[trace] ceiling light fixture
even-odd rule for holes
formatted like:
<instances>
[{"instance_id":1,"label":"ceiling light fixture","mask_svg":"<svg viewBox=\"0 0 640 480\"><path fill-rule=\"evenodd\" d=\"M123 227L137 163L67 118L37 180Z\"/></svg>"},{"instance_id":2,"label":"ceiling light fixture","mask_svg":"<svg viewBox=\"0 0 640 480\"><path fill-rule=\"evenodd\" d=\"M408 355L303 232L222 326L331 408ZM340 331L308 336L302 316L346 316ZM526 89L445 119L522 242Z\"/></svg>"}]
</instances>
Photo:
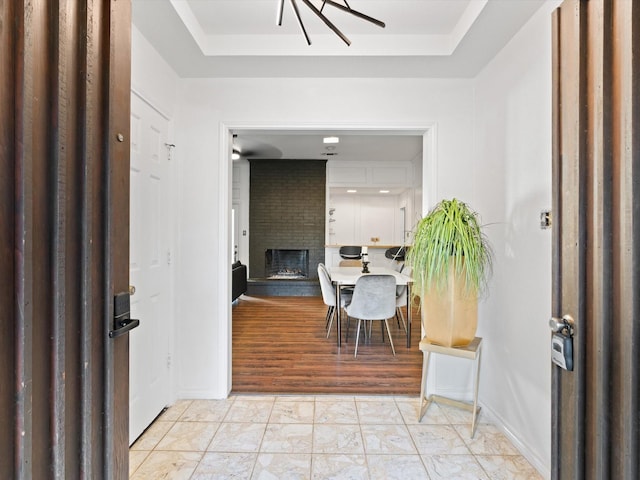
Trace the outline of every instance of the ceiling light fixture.
<instances>
[{"instance_id":1,"label":"ceiling light fixture","mask_svg":"<svg viewBox=\"0 0 640 480\"><path fill-rule=\"evenodd\" d=\"M351 8L346 0L342 0L344 5L331 0L323 0L319 9L309 0L300 0L315 14L337 35L350 47L351 41L323 14L323 10L326 4L336 8L381 27L385 29L385 23L362 13ZM297 20L303 34L308 44L311 45L311 41L307 33L301 18L296 0L290 0L293 9ZM281 26L282 24L284 5L285 0L278 0L277 25Z\"/></svg>"},{"instance_id":2,"label":"ceiling light fixture","mask_svg":"<svg viewBox=\"0 0 640 480\"><path fill-rule=\"evenodd\" d=\"M386 193L390 193L390 191L388 190L379 190L379 193L386 194Z\"/></svg>"},{"instance_id":3,"label":"ceiling light fixture","mask_svg":"<svg viewBox=\"0 0 640 480\"><path fill-rule=\"evenodd\" d=\"M332 144L339 143L339 137L335 136L330 136L328 137L324 137L323 139L323 143L328 144Z\"/></svg>"},{"instance_id":4,"label":"ceiling light fixture","mask_svg":"<svg viewBox=\"0 0 640 480\"><path fill-rule=\"evenodd\" d=\"M238 151L237 150L233 150L231 157L232 160L238 160L240 159L240 155Z\"/></svg>"},{"instance_id":5,"label":"ceiling light fixture","mask_svg":"<svg viewBox=\"0 0 640 480\"><path fill-rule=\"evenodd\" d=\"M353 189L349 189L348 191L347 189L347 193L357 193L357 190Z\"/></svg>"}]
</instances>

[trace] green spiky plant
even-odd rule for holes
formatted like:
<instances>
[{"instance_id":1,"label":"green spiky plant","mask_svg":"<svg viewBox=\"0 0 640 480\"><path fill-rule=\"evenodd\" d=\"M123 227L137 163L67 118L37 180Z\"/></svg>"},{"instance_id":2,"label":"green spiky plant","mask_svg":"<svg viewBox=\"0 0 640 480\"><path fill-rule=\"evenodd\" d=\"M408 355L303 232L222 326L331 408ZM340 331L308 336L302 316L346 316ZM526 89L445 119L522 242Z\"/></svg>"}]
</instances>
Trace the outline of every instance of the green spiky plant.
<instances>
[{"instance_id":1,"label":"green spiky plant","mask_svg":"<svg viewBox=\"0 0 640 480\"><path fill-rule=\"evenodd\" d=\"M441 200L416 226L413 243L407 254L407 262L413 269L416 296L423 292L432 288L444 288L447 284L452 263L455 275L464 275L465 289L471 294L482 294L492 270L492 251L479 223L478 214L466 204L454 198L450 200Z\"/></svg>"}]
</instances>

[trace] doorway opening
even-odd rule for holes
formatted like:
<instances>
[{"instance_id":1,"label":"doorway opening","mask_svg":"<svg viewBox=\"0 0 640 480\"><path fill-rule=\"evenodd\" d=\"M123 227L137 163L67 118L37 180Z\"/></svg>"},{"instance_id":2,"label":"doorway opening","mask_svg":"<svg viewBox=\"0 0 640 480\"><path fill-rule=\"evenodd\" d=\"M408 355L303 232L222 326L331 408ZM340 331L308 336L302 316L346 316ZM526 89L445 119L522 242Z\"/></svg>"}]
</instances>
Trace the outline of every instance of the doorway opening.
<instances>
[{"instance_id":1,"label":"doorway opening","mask_svg":"<svg viewBox=\"0 0 640 480\"><path fill-rule=\"evenodd\" d=\"M422 181L419 193L420 201L416 205L416 213L421 215L437 197L437 161L435 147L435 125L423 125L416 126L342 126L337 132L334 125L285 127L287 132L302 134L324 132L340 135L359 133L371 135L381 135L406 134L419 135L422 139L422 155L418 162L421 170L419 177ZM238 125L222 124L221 129L220 157L228 159L221 167L219 190L219 217L226 220L222 226L224 230L221 234L221 250L226 252L226 259L232 255L231 224L231 191L234 186L232 153L233 137L240 132L283 134L283 126L265 125ZM232 305L221 301L218 307L220 318L226 318L226 322L220 323L220 337L226 339L226 345L218 351L219 365L227 365L227 383L223 387L228 393L232 387ZM230 293L231 285L226 271L219 269L220 296L225 299ZM248 242L248 236L243 235L240 239L238 256L241 260L243 256L242 241ZM248 210L243 211L241 206L241 214L236 213L234 219L238 222L243 214L248 215Z\"/></svg>"}]
</instances>

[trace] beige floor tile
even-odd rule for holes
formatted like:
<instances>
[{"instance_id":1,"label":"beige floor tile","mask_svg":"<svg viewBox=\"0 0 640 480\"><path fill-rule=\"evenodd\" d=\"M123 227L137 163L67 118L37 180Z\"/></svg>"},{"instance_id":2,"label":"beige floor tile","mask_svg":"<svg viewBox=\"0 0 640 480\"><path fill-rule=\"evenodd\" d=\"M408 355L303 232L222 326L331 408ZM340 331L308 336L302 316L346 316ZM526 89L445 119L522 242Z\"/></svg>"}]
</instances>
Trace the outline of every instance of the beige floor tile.
<instances>
[{"instance_id":1,"label":"beige floor tile","mask_svg":"<svg viewBox=\"0 0 640 480\"><path fill-rule=\"evenodd\" d=\"M340 453L351 454L364 454L364 449L360 425L326 424L314 425L313 436L313 453L329 453L336 454Z\"/></svg>"},{"instance_id":2,"label":"beige floor tile","mask_svg":"<svg viewBox=\"0 0 640 480\"><path fill-rule=\"evenodd\" d=\"M390 397L388 398L380 398L356 399L356 403L360 424L404 424L403 419L394 399Z\"/></svg>"},{"instance_id":3,"label":"beige floor tile","mask_svg":"<svg viewBox=\"0 0 640 480\"><path fill-rule=\"evenodd\" d=\"M284 402L315 402L315 395L279 395L275 397L275 403Z\"/></svg>"},{"instance_id":4,"label":"beige floor tile","mask_svg":"<svg viewBox=\"0 0 640 480\"><path fill-rule=\"evenodd\" d=\"M369 454L418 454L417 450L406 426L402 425L361 425L362 436L364 442L365 452Z\"/></svg>"},{"instance_id":5,"label":"beige floor tile","mask_svg":"<svg viewBox=\"0 0 640 480\"><path fill-rule=\"evenodd\" d=\"M428 478L425 467L419 455L367 455L367 461L369 469L369 478L372 480L393 480L426 479Z\"/></svg>"},{"instance_id":6,"label":"beige floor tile","mask_svg":"<svg viewBox=\"0 0 640 480\"><path fill-rule=\"evenodd\" d=\"M317 424L358 424L358 415L354 399L349 400L320 401L315 403L315 409L314 422Z\"/></svg>"},{"instance_id":7,"label":"beige floor tile","mask_svg":"<svg viewBox=\"0 0 640 480\"><path fill-rule=\"evenodd\" d=\"M249 423L224 423L219 428L209 446L207 451L226 452L258 452L260 448L266 428L266 424Z\"/></svg>"},{"instance_id":8,"label":"beige floor tile","mask_svg":"<svg viewBox=\"0 0 640 480\"><path fill-rule=\"evenodd\" d=\"M238 479L250 479L256 460L257 454L253 453L235 453L207 452L203 456L193 475L190 480L215 480Z\"/></svg>"},{"instance_id":9,"label":"beige floor tile","mask_svg":"<svg viewBox=\"0 0 640 480\"><path fill-rule=\"evenodd\" d=\"M397 400L396 402L404 421L407 425L412 424L448 424L450 423L447 417L437 404L431 402L420 423L418 420L420 409L420 404L418 399L410 399L406 400Z\"/></svg>"},{"instance_id":10,"label":"beige floor tile","mask_svg":"<svg viewBox=\"0 0 640 480\"><path fill-rule=\"evenodd\" d=\"M230 407L224 421L227 422L267 423L274 405L274 399L272 396L270 399L262 397L258 398L248 397L250 398L242 398L238 397Z\"/></svg>"},{"instance_id":11,"label":"beige floor tile","mask_svg":"<svg viewBox=\"0 0 640 480\"><path fill-rule=\"evenodd\" d=\"M225 417L229 409L234 401L235 397L229 397L231 398L220 400L193 400L184 413L180 416L179 420L183 422L193 421L196 422L221 422Z\"/></svg>"},{"instance_id":12,"label":"beige floor tile","mask_svg":"<svg viewBox=\"0 0 640 480\"><path fill-rule=\"evenodd\" d=\"M325 402L346 401L355 401L355 397L352 395L319 395L315 397L315 399L316 403L321 402Z\"/></svg>"},{"instance_id":13,"label":"beige floor tile","mask_svg":"<svg viewBox=\"0 0 640 480\"><path fill-rule=\"evenodd\" d=\"M471 425L472 421L472 411L466 410L465 409L449 405L437 404L449 420L449 423L456 425ZM486 424L487 422L486 417L481 409L476 420L478 424Z\"/></svg>"},{"instance_id":14,"label":"beige floor tile","mask_svg":"<svg viewBox=\"0 0 640 480\"><path fill-rule=\"evenodd\" d=\"M312 436L313 426L310 424L269 424L266 429L260 451L267 453L311 453L312 449Z\"/></svg>"},{"instance_id":15,"label":"beige floor tile","mask_svg":"<svg viewBox=\"0 0 640 480\"><path fill-rule=\"evenodd\" d=\"M417 419L419 404L418 396L373 396L329 395L307 396L236 395L224 400L184 400L174 403L130 448L130 478L134 480L159 479L219 479L234 478L268 480L275 479L340 479L465 480L509 480L514 479L543 480L538 473L515 448L502 432L482 418L474 438L470 438L470 413L460 409L433 403L420 423Z\"/></svg>"},{"instance_id":16,"label":"beige floor tile","mask_svg":"<svg viewBox=\"0 0 640 480\"><path fill-rule=\"evenodd\" d=\"M503 433L496 427L492 425L482 424L477 427L474 437L470 439L470 431L468 427L463 425L454 425L454 427L465 442L470 450L473 454L488 455L519 455L520 453Z\"/></svg>"},{"instance_id":17,"label":"beige floor tile","mask_svg":"<svg viewBox=\"0 0 640 480\"><path fill-rule=\"evenodd\" d=\"M357 401L394 401L395 403L395 396L389 395L356 395L352 398Z\"/></svg>"},{"instance_id":18,"label":"beige floor tile","mask_svg":"<svg viewBox=\"0 0 640 480\"><path fill-rule=\"evenodd\" d=\"M188 480L196 468L203 454L196 452L179 452L155 451L150 453L131 478L131 480L156 480L160 479L167 480Z\"/></svg>"},{"instance_id":19,"label":"beige floor tile","mask_svg":"<svg viewBox=\"0 0 640 480\"><path fill-rule=\"evenodd\" d=\"M489 480L489 478L473 455L424 455L423 459L431 480Z\"/></svg>"},{"instance_id":20,"label":"beige floor tile","mask_svg":"<svg viewBox=\"0 0 640 480\"><path fill-rule=\"evenodd\" d=\"M153 450L171 428L174 424L174 422L169 422L160 420L156 420L135 442L130 448L130 450L143 450L148 451Z\"/></svg>"},{"instance_id":21,"label":"beige floor tile","mask_svg":"<svg viewBox=\"0 0 640 480\"><path fill-rule=\"evenodd\" d=\"M311 454L287 454L261 453L258 456L251 478L257 480L268 480L272 479L285 480L307 480L311 478Z\"/></svg>"},{"instance_id":22,"label":"beige floor tile","mask_svg":"<svg viewBox=\"0 0 640 480\"><path fill-rule=\"evenodd\" d=\"M193 400L179 400L169 407L168 407L166 411L161 414L160 420L165 421L177 421L179 418L191 404Z\"/></svg>"},{"instance_id":23,"label":"beige floor tile","mask_svg":"<svg viewBox=\"0 0 640 480\"><path fill-rule=\"evenodd\" d=\"M312 480L324 480L328 479L337 480L368 480L369 478L365 455L355 455L339 454L335 455L329 454L314 454L312 457Z\"/></svg>"},{"instance_id":24,"label":"beige floor tile","mask_svg":"<svg viewBox=\"0 0 640 480\"><path fill-rule=\"evenodd\" d=\"M418 450L421 455L448 454L470 454L469 450L460 436L452 426L446 425L424 425L409 425L408 428Z\"/></svg>"},{"instance_id":25,"label":"beige floor tile","mask_svg":"<svg viewBox=\"0 0 640 480\"><path fill-rule=\"evenodd\" d=\"M201 452L206 450L219 427L219 423L209 422L176 422L174 425L159 443L156 450L163 450L186 451Z\"/></svg>"},{"instance_id":26,"label":"beige floor tile","mask_svg":"<svg viewBox=\"0 0 640 480\"><path fill-rule=\"evenodd\" d=\"M149 451L137 450L129 450L129 477L131 477L136 470L140 466L150 453Z\"/></svg>"},{"instance_id":27,"label":"beige floor tile","mask_svg":"<svg viewBox=\"0 0 640 480\"><path fill-rule=\"evenodd\" d=\"M278 398L273 407L269 420L270 423L296 423L309 424L313 423L315 403L314 401L285 401Z\"/></svg>"},{"instance_id":28,"label":"beige floor tile","mask_svg":"<svg viewBox=\"0 0 640 480\"><path fill-rule=\"evenodd\" d=\"M523 457L519 455L509 456L496 456L478 455L476 457L484 469L488 473L490 480L543 480L543 478L531 464Z\"/></svg>"}]
</instances>

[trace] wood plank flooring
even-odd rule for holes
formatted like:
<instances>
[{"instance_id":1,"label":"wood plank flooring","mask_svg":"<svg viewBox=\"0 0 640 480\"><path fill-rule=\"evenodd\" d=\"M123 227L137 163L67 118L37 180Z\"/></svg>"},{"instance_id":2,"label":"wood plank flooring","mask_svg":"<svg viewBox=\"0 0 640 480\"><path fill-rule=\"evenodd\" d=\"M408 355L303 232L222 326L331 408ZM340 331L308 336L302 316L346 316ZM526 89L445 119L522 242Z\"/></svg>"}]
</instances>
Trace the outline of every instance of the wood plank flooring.
<instances>
[{"instance_id":1,"label":"wood plank flooring","mask_svg":"<svg viewBox=\"0 0 640 480\"><path fill-rule=\"evenodd\" d=\"M422 355L418 347L420 336L419 313L414 309L411 348L407 348L405 331L393 320L389 321L396 350L394 358L387 337L382 344L380 323L375 321L371 339L365 342L361 336L358 356L354 358L355 334L355 321L351 322L348 342L346 342L346 320L343 324L343 341L341 349L337 348L335 321L330 336L326 338L325 322L326 308L321 297L252 297L243 295L233 307L232 376L232 393L307 394L373 394L418 395L420 390Z\"/></svg>"}]
</instances>

